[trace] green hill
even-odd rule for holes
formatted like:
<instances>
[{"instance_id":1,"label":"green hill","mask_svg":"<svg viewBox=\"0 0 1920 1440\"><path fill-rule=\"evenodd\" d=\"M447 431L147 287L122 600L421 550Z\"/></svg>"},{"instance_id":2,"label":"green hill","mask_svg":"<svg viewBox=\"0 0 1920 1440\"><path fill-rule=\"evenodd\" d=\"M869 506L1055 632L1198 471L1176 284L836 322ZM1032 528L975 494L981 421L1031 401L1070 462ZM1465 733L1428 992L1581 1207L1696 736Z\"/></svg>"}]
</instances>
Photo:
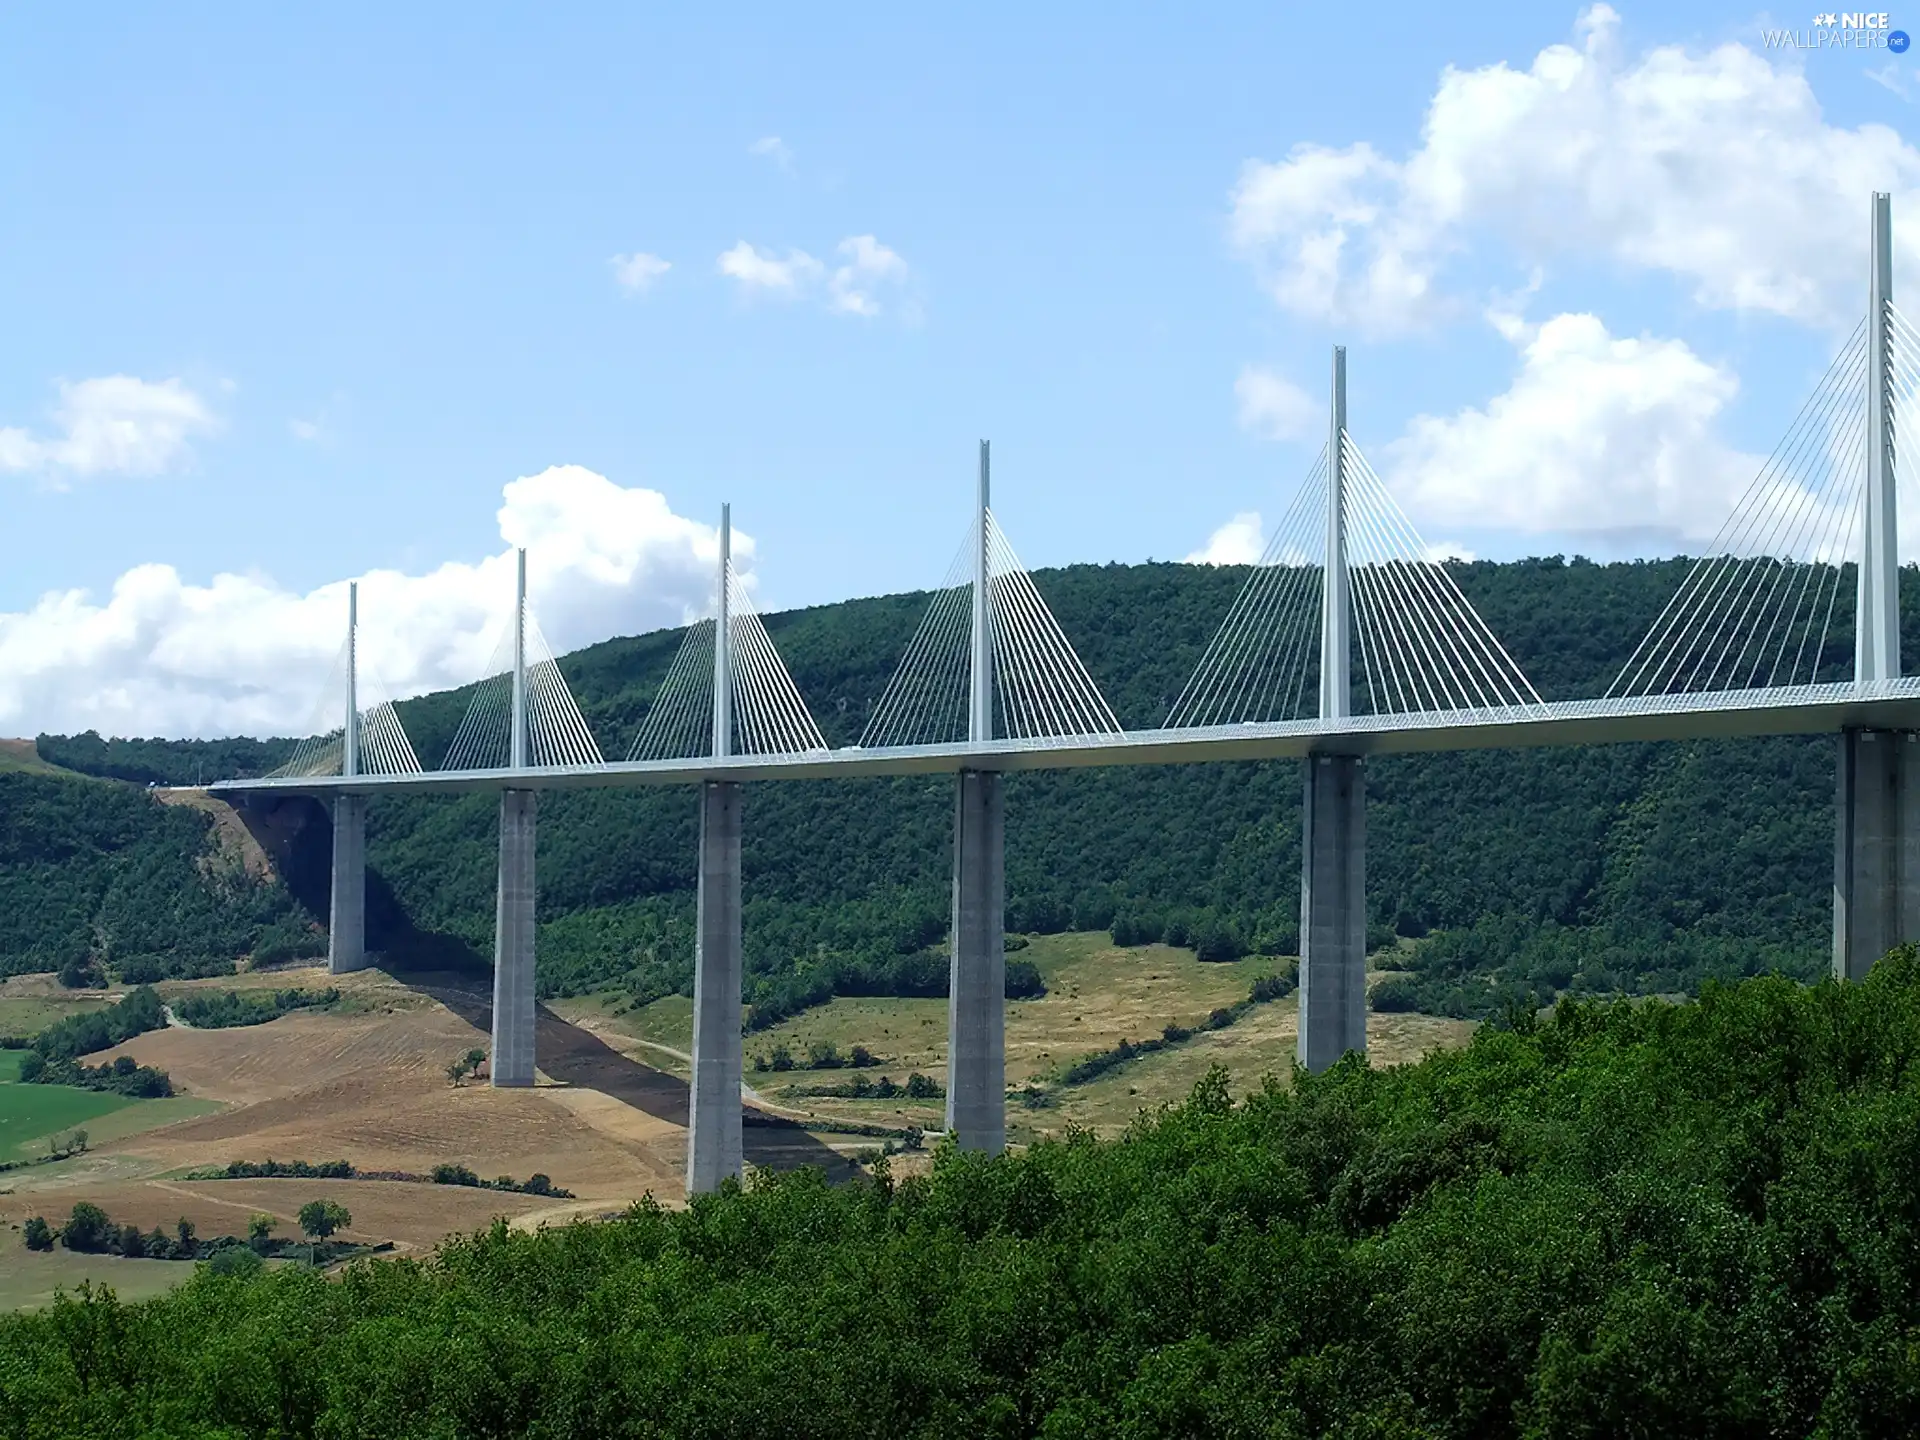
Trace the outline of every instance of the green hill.
<instances>
[{"instance_id":1,"label":"green hill","mask_svg":"<svg viewBox=\"0 0 1920 1440\"><path fill-rule=\"evenodd\" d=\"M1824 968L1830 922L1833 742L1817 738L1397 757L1369 764L1369 894L1375 946L1406 940L1378 1003L1470 1015L1562 992L1685 992L1705 977L1776 968L1806 979ZM1111 928L1130 944L1158 937L1224 958L1256 949L1288 954L1297 942L1300 792L1297 763L1019 774L1008 779L1008 927L1021 932ZM947 922L951 781L907 779L750 786L745 851L748 990L762 1022L833 993L883 993L923 983ZM694 795L686 788L543 795L540 825L540 986L549 995L618 984L651 997L689 984L695 853ZM1685 575L1686 560L1606 565L1554 559L1452 566L1463 588L1548 699L1600 693ZM1149 563L1040 571L1036 581L1125 725L1157 724L1246 576L1243 570ZM490 797L382 799L371 811L369 855L375 874L375 945L402 952L418 944L483 963L491 945L496 819ZM767 616L767 625L831 744L855 741L926 603L910 594ZM681 638L674 630L606 642L565 657L565 674L607 754L623 754ZM285 742L163 742L41 736L39 754L71 769L180 783L209 772L259 773L284 754ZM436 764L464 713L471 689L421 697L399 707L422 760ZM1850 654L1851 636L1839 616L1827 652L1836 665ZM1920 615L1920 572L1907 571L1908 617Z\"/></svg>"}]
</instances>

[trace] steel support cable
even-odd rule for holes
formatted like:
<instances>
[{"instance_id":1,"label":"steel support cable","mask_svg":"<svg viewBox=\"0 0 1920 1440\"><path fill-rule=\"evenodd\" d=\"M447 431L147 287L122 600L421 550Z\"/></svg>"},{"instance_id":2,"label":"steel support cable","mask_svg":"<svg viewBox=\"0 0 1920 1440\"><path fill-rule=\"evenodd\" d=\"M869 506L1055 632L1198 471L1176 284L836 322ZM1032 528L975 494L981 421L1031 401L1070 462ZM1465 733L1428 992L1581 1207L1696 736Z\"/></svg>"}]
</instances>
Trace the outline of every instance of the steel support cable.
<instances>
[{"instance_id":1,"label":"steel support cable","mask_svg":"<svg viewBox=\"0 0 1920 1440\"><path fill-rule=\"evenodd\" d=\"M1031 738L1043 729L1029 712L1022 668L1018 658L1012 652L1012 644L1007 632L1009 620L1004 604L995 603L994 591L1002 588L991 575L987 613L990 647L995 666L994 698L999 702L1002 724L1008 736L1015 738Z\"/></svg>"},{"instance_id":2,"label":"steel support cable","mask_svg":"<svg viewBox=\"0 0 1920 1440\"><path fill-rule=\"evenodd\" d=\"M1704 688L1719 688L1723 665L1729 680L1742 661L1750 639L1767 611L1753 617L1754 602L1762 588L1757 579L1769 566L1769 558L1784 553L1797 558L1806 537L1803 521L1810 499L1817 510L1820 496L1830 491L1833 473L1832 404L1828 405L1818 423L1807 425L1792 452L1775 467L1775 479L1756 497L1765 502L1759 509L1773 513L1773 527L1746 550L1736 573L1735 597L1727 604L1727 617L1707 644L1718 647L1704 678ZM1687 681L1689 690L1699 685L1702 658ZM1741 594L1748 596L1736 621L1730 614ZM1835 395L1835 402L1857 386L1848 384ZM1793 492L1783 505L1776 497L1783 491ZM1853 408L1850 404L1841 414L1851 419ZM1731 624L1731 632L1724 641L1719 637ZM1769 598L1776 585L1767 585Z\"/></svg>"},{"instance_id":3,"label":"steel support cable","mask_svg":"<svg viewBox=\"0 0 1920 1440\"><path fill-rule=\"evenodd\" d=\"M1739 501L1709 548L1709 553L1696 561L1681 585L1627 660L1606 692L1607 697L1651 692L1659 671L1649 680L1646 670L1668 652L1667 640L1682 616L1692 607L1694 597L1720 559L1718 552L1731 533L1739 528L1746 503L1768 476L1780 451L1778 447ZM1826 394L1837 369L1843 371L1850 362L1867 325L1863 318L1836 356L1789 429L1789 439L1800 429L1802 420Z\"/></svg>"},{"instance_id":4,"label":"steel support cable","mask_svg":"<svg viewBox=\"0 0 1920 1440\"><path fill-rule=\"evenodd\" d=\"M1296 661L1304 668L1308 655L1302 648L1318 605L1317 566L1305 558L1286 564L1282 559L1298 551L1305 519L1276 535L1259 570L1251 577L1216 636L1201 669L1196 671L1179 704L1189 723L1231 723L1273 718L1273 707L1283 688L1288 686Z\"/></svg>"},{"instance_id":5,"label":"steel support cable","mask_svg":"<svg viewBox=\"0 0 1920 1440\"><path fill-rule=\"evenodd\" d=\"M1397 602L1392 616L1408 641L1408 659L1411 672L1424 683L1430 707L1436 710L1456 708L1448 682L1451 677L1445 661L1446 652L1436 624L1420 601L1411 578L1399 575L1390 563L1386 579ZM1378 543L1387 557L1395 557L1392 546L1375 537L1381 530L1379 521L1362 505L1350 506L1351 525L1373 543ZM1363 463L1355 463L1353 495L1357 501L1366 497L1367 470ZM1358 451L1348 445L1348 458L1358 462ZM1438 703L1444 695L1447 704Z\"/></svg>"},{"instance_id":6,"label":"steel support cable","mask_svg":"<svg viewBox=\"0 0 1920 1440\"><path fill-rule=\"evenodd\" d=\"M755 658L762 685L769 697L770 712L787 753L798 754L826 748L825 740L776 649L758 612L748 605L740 611L745 641L744 649Z\"/></svg>"},{"instance_id":7,"label":"steel support cable","mask_svg":"<svg viewBox=\"0 0 1920 1440\"><path fill-rule=\"evenodd\" d=\"M948 569L946 582L935 595L910 641L902 659L872 712L861 742L863 746L883 737L895 717L902 693L913 684L922 649L927 648L929 628L943 612L940 600L957 585L956 573L968 558L969 540L976 531L970 525L968 538L963 538L960 547Z\"/></svg>"},{"instance_id":8,"label":"steel support cable","mask_svg":"<svg viewBox=\"0 0 1920 1440\"><path fill-rule=\"evenodd\" d=\"M1397 644L1417 700L1421 688L1425 689L1424 705L1431 710L1466 708L1458 702L1467 698L1449 661L1448 650L1440 634L1437 617L1431 615L1417 576L1406 573L1395 537L1390 533L1369 489L1370 470L1351 442L1342 445L1353 472L1351 527L1369 549L1378 553L1381 589Z\"/></svg>"},{"instance_id":9,"label":"steel support cable","mask_svg":"<svg viewBox=\"0 0 1920 1440\"><path fill-rule=\"evenodd\" d=\"M1397 528L1417 558L1403 563L1413 580L1420 584L1453 626L1454 639L1465 658L1464 682L1471 682L1486 708L1542 703L1531 682L1464 593L1445 563L1432 558L1425 544L1364 456L1356 454L1362 469L1380 499L1384 525L1391 531Z\"/></svg>"},{"instance_id":10,"label":"steel support cable","mask_svg":"<svg viewBox=\"0 0 1920 1440\"><path fill-rule=\"evenodd\" d=\"M1382 643L1400 679L1402 692L1412 698L1408 709L1453 709L1442 672L1421 630L1417 602L1394 566L1397 553L1366 505L1365 470L1355 464L1347 511L1348 529L1373 574L1369 578L1377 593Z\"/></svg>"},{"instance_id":11,"label":"steel support cable","mask_svg":"<svg viewBox=\"0 0 1920 1440\"><path fill-rule=\"evenodd\" d=\"M1419 586L1431 606L1453 626L1453 648L1465 669L1458 679L1464 698L1470 685L1482 702L1481 708L1542 703L1533 686L1469 600L1444 565L1429 558L1426 545L1363 454L1353 446L1353 457L1362 480L1362 489L1375 497L1379 526L1390 539L1397 534L1413 560L1403 562L1409 586Z\"/></svg>"},{"instance_id":12,"label":"steel support cable","mask_svg":"<svg viewBox=\"0 0 1920 1440\"><path fill-rule=\"evenodd\" d=\"M1372 593L1378 578L1372 573L1377 568L1369 561L1351 567L1350 574L1354 616L1360 623L1354 628L1361 650L1363 674L1366 678L1369 708L1372 713L1386 713L1407 708L1397 669L1386 652L1375 611L1380 602Z\"/></svg>"},{"instance_id":13,"label":"steel support cable","mask_svg":"<svg viewBox=\"0 0 1920 1440\"><path fill-rule=\"evenodd\" d=\"M938 617L938 627L927 634L927 642L903 661L899 690L894 691L895 703L888 714L893 723L892 739L884 735L877 737L889 744L917 744L954 738L953 723L966 689L966 671L970 662L966 637L971 586L942 589L928 615ZM877 722L869 730L879 731Z\"/></svg>"},{"instance_id":14,"label":"steel support cable","mask_svg":"<svg viewBox=\"0 0 1920 1440\"><path fill-rule=\"evenodd\" d=\"M1004 556L989 538L989 617L992 633L992 650L1008 733L1025 739L1072 733L1062 705L1050 684L1038 637L1024 611L1018 591L1016 567L1004 564Z\"/></svg>"},{"instance_id":15,"label":"steel support cable","mask_svg":"<svg viewBox=\"0 0 1920 1440\"><path fill-rule=\"evenodd\" d=\"M587 721L565 680L557 658L537 623L529 614L529 627L547 672L547 682L551 688L550 701L554 712L556 729L567 754L574 757L572 763L583 765L604 764L604 759Z\"/></svg>"},{"instance_id":16,"label":"steel support cable","mask_svg":"<svg viewBox=\"0 0 1920 1440\"><path fill-rule=\"evenodd\" d=\"M1350 599L1353 616L1359 623L1354 629L1361 648L1363 673L1367 682L1369 705L1374 714L1408 710L1408 679L1389 631L1391 600L1384 588L1380 567L1369 536L1349 504L1345 518Z\"/></svg>"},{"instance_id":17,"label":"steel support cable","mask_svg":"<svg viewBox=\"0 0 1920 1440\"><path fill-rule=\"evenodd\" d=\"M628 760L677 758L682 721L683 694L695 663L703 627L711 627L712 621L702 621L688 626L628 750Z\"/></svg>"},{"instance_id":18,"label":"steel support cable","mask_svg":"<svg viewBox=\"0 0 1920 1440\"><path fill-rule=\"evenodd\" d=\"M1016 588L1028 610L1031 621L1037 628L1039 641L1048 647L1064 688L1071 692L1084 708L1089 724L1100 727L1087 733L1121 733L1121 727L1080 657L1053 616L1009 542L989 514L989 522L1018 578Z\"/></svg>"},{"instance_id":19,"label":"steel support cable","mask_svg":"<svg viewBox=\"0 0 1920 1440\"><path fill-rule=\"evenodd\" d=\"M1082 728L1080 697L1075 693L1073 676L1060 655L1050 652L1049 637L1040 616L1045 614L1043 603L1016 561L999 576L998 593L1012 647L1026 669L1027 708L1045 728L1041 733L1056 735L1090 733Z\"/></svg>"},{"instance_id":20,"label":"steel support cable","mask_svg":"<svg viewBox=\"0 0 1920 1440\"><path fill-rule=\"evenodd\" d=\"M1264 593L1258 583L1263 577L1258 572L1240 592L1247 603L1237 618L1231 611L1219 634L1226 641L1209 698L1216 694L1220 703L1209 706L1220 720L1244 722L1275 718L1275 702L1293 677L1296 661L1303 679L1313 640L1318 630L1319 591L1314 578L1322 570L1311 563L1308 543L1316 537L1325 547L1325 473L1316 468L1263 554ZM1300 685L1294 685L1295 699L1286 714L1297 711ZM1284 563L1297 554L1297 563Z\"/></svg>"},{"instance_id":21,"label":"steel support cable","mask_svg":"<svg viewBox=\"0 0 1920 1440\"><path fill-rule=\"evenodd\" d=\"M968 684L971 670L971 585L949 589L942 647L928 658L936 666L926 677L922 703L916 707L909 739L913 743L930 743L966 737Z\"/></svg>"},{"instance_id":22,"label":"steel support cable","mask_svg":"<svg viewBox=\"0 0 1920 1440\"><path fill-rule=\"evenodd\" d=\"M992 631L992 648L999 690L1003 697L1008 734L1026 738L1067 733L1067 726L1049 690L1043 658L1017 594L1018 560L1011 560L989 512L987 555L989 582L988 613Z\"/></svg>"},{"instance_id":23,"label":"steel support cable","mask_svg":"<svg viewBox=\"0 0 1920 1440\"><path fill-rule=\"evenodd\" d=\"M1756 578L1764 564L1762 557L1780 548L1783 517L1776 506L1755 506L1755 525L1747 527L1750 538L1736 554L1710 610L1701 616L1699 648L1690 647L1681 654L1695 656L1681 687L1688 692L1702 688L1702 668L1706 666L1704 688L1711 688L1751 606L1741 602L1756 585ZM1762 501L1779 487L1779 474L1798 474L1809 446L1817 445L1816 454L1827 450L1831 432L1828 426L1834 406L1840 400L1840 391L1822 412L1822 422L1804 427L1791 452L1792 469L1784 459L1776 468L1773 483L1757 493ZM1765 516L1771 516L1769 528L1756 534L1758 521ZM1679 680L1679 664L1675 665L1674 677ZM1741 607L1738 620L1734 614L1735 606Z\"/></svg>"},{"instance_id":24,"label":"steel support cable","mask_svg":"<svg viewBox=\"0 0 1920 1440\"><path fill-rule=\"evenodd\" d=\"M1773 658L1767 674L1769 686L1777 678L1781 656L1796 630L1803 632L1812 624L1811 612L1802 618L1809 580L1821 564L1832 531L1838 528L1835 507L1830 503L1832 476L1847 474L1847 451L1856 448L1848 445L1828 468L1828 484L1819 490L1803 483L1799 488L1798 517L1788 544L1787 559L1782 562L1751 630L1756 640L1750 647L1754 658L1747 668L1746 688L1754 688L1770 650Z\"/></svg>"},{"instance_id":25,"label":"steel support cable","mask_svg":"<svg viewBox=\"0 0 1920 1440\"><path fill-rule=\"evenodd\" d=\"M1295 629L1308 618L1299 610L1305 593L1313 590L1313 540L1324 549L1327 471L1325 446L1219 630L1203 663L1213 664L1211 681L1203 695L1205 717L1229 721L1266 718L1296 656ZM1287 563L1296 552L1299 561Z\"/></svg>"},{"instance_id":26,"label":"steel support cable","mask_svg":"<svg viewBox=\"0 0 1920 1440\"><path fill-rule=\"evenodd\" d=\"M1853 371L1856 358L1864 365L1863 319L1808 399L1785 437L1738 502L1704 556L1698 560L1615 679L1607 694L1649 693L1662 683L1660 677L1673 653L1677 636L1693 624L1691 617L1719 582L1719 574L1733 551L1742 548L1751 518L1747 503L1763 490L1785 456L1795 449L1810 420L1829 412L1841 387L1834 382Z\"/></svg>"},{"instance_id":27,"label":"steel support cable","mask_svg":"<svg viewBox=\"0 0 1920 1440\"><path fill-rule=\"evenodd\" d=\"M786 749L784 728L773 693L772 684L761 657L751 643L750 626L744 616L734 618L729 652L733 662L731 673L739 701L734 710L736 720L742 727L743 748L752 753L778 753Z\"/></svg>"},{"instance_id":28,"label":"steel support cable","mask_svg":"<svg viewBox=\"0 0 1920 1440\"><path fill-rule=\"evenodd\" d=\"M1840 474L1851 477L1834 508L1836 538L1827 541L1824 569L1830 577L1829 593L1817 643L1809 660L1807 683L1816 683L1832 622L1833 613L1842 588L1847 558L1853 554L1854 533L1861 516L1866 482L1866 462L1868 438L1862 424L1842 460ZM1797 654L1793 674L1800 672Z\"/></svg>"},{"instance_id":29,"label":"steel support cable","mask_svg":"<svg viewBox=\"0 0 1920 1440\"><path fill-rule=\"evenodd\" d=\"M1274 578L1284 567L1277 563L1284 554L1283 541L1294 532L1300 515L1309 508L1309 497L1323 479L1327 453L1325 446L1281 521L1272 540L1258 560L1168 714L1164 726L1211 723L1217 713L1216 700L1226 677L1230 677L1252 629L1247 617L1261 611L1261 590L1283 586L1284 578Z\"/></svg>"},{"instance_id":30,"label":"steel support cable","mask_svg":"<svg viewBox=\"0 0 1920 1440\"><path fill-rule=\"evenodd\" d=\"M781 718L782 728L791 745L790 754L826 748L825 739L776 648L761 616L741 586L739 611L746 633L747 647L757 655L772 693L774 709Z\"/></svg>"},{"instance_id":31,"label":"steel support cable","mask_svg":"<svg viewBox=\"0 0 1920 1440\"><path fill-rule=\"evenodd\" d=\"M1867 362L1863 321L1800 411L1792 427L1753 480L1711 547L1720 553L1688 577L1693 594L1674 614L1655 648L1656 655L1664 651L1667 658L1659 659L1648 686L1655 685L1671 659L1676 678L1689 652L1676 643L1699 623L1700 617L1719 605L1717 591L1740 556L1752 548L1751 539L1764 509L1753 502L1764 496L1782 471L1797 470L1811 437L1829 432L1833 415L1844 399L1855 396Z\"/></svg>"},{"instance_id":32,"label":"steel support cable","mask_svg":"<svg viewBox=\"0 0 1920 1440\"><path fill-rule=\"evenodd\" d=\"M754 642L749 614L733 617L731 628L735 634L728 650L733 662L731 673L738 701L734 712L744 731L745 749L752 753L780 753L788 751L786 719L781 713L771 676Z\"/></svg>"}]
</instances>

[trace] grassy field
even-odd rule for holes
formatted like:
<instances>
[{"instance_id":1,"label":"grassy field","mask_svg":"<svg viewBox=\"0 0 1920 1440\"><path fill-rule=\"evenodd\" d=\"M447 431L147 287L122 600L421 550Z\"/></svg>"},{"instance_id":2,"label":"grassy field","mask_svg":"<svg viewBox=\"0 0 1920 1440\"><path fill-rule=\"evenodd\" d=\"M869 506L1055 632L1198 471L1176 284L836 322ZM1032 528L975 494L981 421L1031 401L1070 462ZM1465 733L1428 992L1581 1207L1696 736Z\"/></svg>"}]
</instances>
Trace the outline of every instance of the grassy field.
<instances>
[{"instance_id":1,"label":"grassy field","mask_svg":"<svg viewBox=\"0 0 1920 1440\"><path fill-rule=\"evenodd\" d=\"M0 1160L21 1160L46 1151L48 1138L87 1128L91 1142L101 1121L118 1110L144 1103L124 1096L60 1085L33 1085L11 1083L0 1085Z\"/></svg>"},{"instance_id":2,"label":"grassy field","mask_svg":"<svg viewBox=\"0 0 1920 1440\"><path fill-rule=\"evenodd\" d=\"M1043 1089L1054 1103L1042 1109L1009 1105L1010 1136L1022 1141L1062 1132L1069 1122L1110 1133L1124 1127L1139 1111L1182 1100L1215 1063L1226 1067L1236 1092L1257 1086L1268 1075L1289 1078L1299 1016L1295 997L1257 1006L1237 1023L1120 1067L1082 1085L1064 1086L1058 1078L1072 1062L1118 1044L1155 1038L1170 1022L1196 1030L1212 1010L1244 1000L1255 980L1292 961L1256 956L1229 963L1200 962L1191 951L1164 946L1116 947L1104 932L1033 937L1019 955L1036 963L1048 986L1044 998L1009 1003L1005 1016L1009 1090ZM841 998L745 1038L746 1081L769 1105L837 1119L933 1129L944 1124L944 1102L810 1097L794 1093L799 1088L844 1082L857 1073L903 1082L914 1071L944 1081L948 1019L945 999ZM556 1009L662 1048L646 1058L662 1068L685 1072L666 1052L691 1048L691 1004L679 996L630 1010L609 996L557 1002ZM1433 1048L1464 1043L1473 1026L1419 1015L1370 1015L1371 1056L1378 1065L1415 1059ZM865 1071L755 1070L752 1063L782 1045L802 1065L813 1045L832 1044L843 1057L862 1044L881 1062Z\"/></svg>"},{"instance_id":3,"label":"grassy field","mask_svg":"<svg viewBox=\"0 0 1920 1440\"><path fill-rule=\"evenodd\" d=\"M0 1083L9 1083L17 1081L24 1058L28 1052L21 1050L0 1050Z\"/></svg>"},{"instance_id":4,"label":"grassy field","mask_svg":"<svg viewBox=\"0 0 1920 1440\"><path fill-rule=\"evenodd\" d=\"M39 757L33 739L0 739L0 772L14 771L27 773L76 777L78 773L52 764Z\"/></svg>"},{"instance_id":5,"label":"grassy field","mask_svg":"<svg viewBox=\"0 0 1920 1440\"><path fill-rule=\"evenodd\" d=\"M196 1266L184 1261L147 1260L82 1254L60 1249L45 1253L27 1252L16 1229L0 1230L0 1311L39 1308L51 1303L57 1290L74 1291L83 1280L113 1288L122 1300L141 1299L167 1291L190 1277Z\"/></svg>"},{"instance_id":6,"label":"grassy field","mask_svg":"<svg viewBox=\"0 0 1920 1440\"><path fill-rule=\"evenodd\" d=\"M89 1012L111 1003L113 998L103 996L96 992L69 992L54 994L6 994L5 990L19 984L18 980L6 987L0 987L0 1034L31 1037L48 1026L70 1015Z\"/></svg>"}]
</instances>

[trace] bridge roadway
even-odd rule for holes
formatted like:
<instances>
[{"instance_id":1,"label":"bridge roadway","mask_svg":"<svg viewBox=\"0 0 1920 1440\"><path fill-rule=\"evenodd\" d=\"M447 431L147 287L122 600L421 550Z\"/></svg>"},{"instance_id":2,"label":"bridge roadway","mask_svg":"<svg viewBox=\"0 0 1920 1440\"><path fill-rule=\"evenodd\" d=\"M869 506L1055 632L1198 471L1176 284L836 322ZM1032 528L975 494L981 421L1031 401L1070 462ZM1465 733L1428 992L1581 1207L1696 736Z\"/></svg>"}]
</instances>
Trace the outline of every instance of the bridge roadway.
<instances>
[{"instance_id":1,"label":"bridge roadway","mask_svg":"<svg viewBox=\"0 0 1920 1440\"><path fill-rule=\"evenodd\" d=\"M1375 715L1039 739L1014 739L866 750L858 747L784 755L746 755L564 766L340 776L281 777L218 782L203 788L215 795L347 795L398 792L440 793L623 787L715 781L817 780L897 775L1301 758L1310 755L1366 756L1476 749L1528 748L1877 730L1920 731L1920 676L1902 679L1635 698L1562 701L1527 707Z\"/></svg>"}]
</instances>

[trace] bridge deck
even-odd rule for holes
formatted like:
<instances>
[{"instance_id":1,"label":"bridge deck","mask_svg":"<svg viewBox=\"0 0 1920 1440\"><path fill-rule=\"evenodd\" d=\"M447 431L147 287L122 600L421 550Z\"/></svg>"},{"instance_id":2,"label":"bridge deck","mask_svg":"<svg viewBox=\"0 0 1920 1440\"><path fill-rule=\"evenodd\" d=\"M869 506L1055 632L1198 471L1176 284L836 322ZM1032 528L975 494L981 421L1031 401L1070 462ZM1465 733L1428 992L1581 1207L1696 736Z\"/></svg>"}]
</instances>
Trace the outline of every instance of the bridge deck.
<instances>
[{"instance_id":1,"label":"bridge deck","mask_svg":"<svg viewBox=\"0 0 1920 1440\"><path fill-rule=\"evenodd\" d=\"M1171 764L1302 757L1311 754L1375 755L1471 749L1532 748L1645 741L1830 733L1850 728L1920 729L1920 677L1873 684L1841 684L1616 700L1582 700L1489 710L1358 716L1335 721L1264 722L1193 729L1129 731L1114 735L875 749L846 748L801 754L608 763L600 765L382 775L290 777L219 782L206 788L219 796L566 789L697 783L706 780L809 780L957 772L963 768L1007 771L1111 765Z\"/></svg>"}]
</instances>

